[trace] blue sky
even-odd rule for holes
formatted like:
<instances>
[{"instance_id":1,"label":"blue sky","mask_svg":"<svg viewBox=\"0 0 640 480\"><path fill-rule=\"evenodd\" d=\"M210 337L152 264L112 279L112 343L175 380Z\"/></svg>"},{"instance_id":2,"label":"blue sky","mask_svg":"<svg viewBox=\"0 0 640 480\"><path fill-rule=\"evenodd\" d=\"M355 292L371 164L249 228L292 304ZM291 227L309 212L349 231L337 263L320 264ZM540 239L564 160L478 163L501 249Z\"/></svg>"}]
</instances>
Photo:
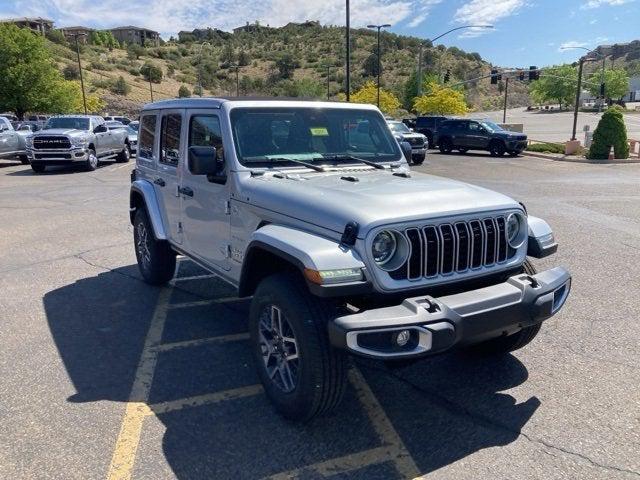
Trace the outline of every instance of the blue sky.
<instances>
[{"instance_id":1,"label":"blue sky","mask_svg":"<svg viewBox=\"0 0 640 480\"><path fill-rule=\"evenodd\" d=\"M560 51L561 45L577 45L591 48L601 44L625 42L640 38L639 10L640 0L351 0L352 22L356 27L372 23L392 23L391 31L426 38L433 37L455 27L468 24L493 24L494 30L466 30L448 35L438 43L478 52L487 60L497 65L515 67L540 66L573 61L579 56L580 50ZM227 30L253 20L273 26L280 26L290 21L319 20L325 24L344 25L344 0L190 0L132 0L124 2L117 0L0 0L0 17L25 16L43 16L53 19L57 26L83 25L99 28L132 24L157 30L166 38L180 30L211 26Z\"/></svg>"}]
</instances>

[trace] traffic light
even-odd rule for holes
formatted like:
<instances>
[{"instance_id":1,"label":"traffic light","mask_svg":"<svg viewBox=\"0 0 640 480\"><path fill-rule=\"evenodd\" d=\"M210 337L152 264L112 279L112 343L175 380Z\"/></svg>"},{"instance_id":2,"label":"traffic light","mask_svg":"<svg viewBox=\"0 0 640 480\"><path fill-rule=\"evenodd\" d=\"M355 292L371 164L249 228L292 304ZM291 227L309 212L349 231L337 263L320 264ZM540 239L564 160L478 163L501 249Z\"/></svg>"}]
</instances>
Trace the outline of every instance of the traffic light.
<instances>
[{"instance_id":1,"label":"traffic light","mask_svg":"<svg viewBox=\"0 0 640 480\"><path fill-rule=\"evenodd\" d=\"M450 79L450 71L448 68L444 76L444 83L448 83Z\"/></svg>"},{"instance_id":2,"label":"traffic light","mask_svg":"<svg viewBox=\"0 0 640 480\"><path fill-rule=\"evenodd\" d=\"M537 66L530 66L529 69L529 79L530 81L534 81L539 79L539 72Z\"/></svg>"},{"instance_id":3,"label":"traffic light","mask_svg":"<svg viewBox=\"0 0 640 480\"><path fill-rule=\"evenodd\" d=\"M497 84L499 79L500 75L498 75L498 70L496 69L492 69L491 72L491 84Z\"/></svg>"},{"instance_id":4,"label":"traffic light","mask_svg":"<svg viewBox=\"0 0 640 480\"><path fill-rule=\"evenodd\" d=\"M605 83L601 83L600 86L600 96L604 98L605 96Z\"/></svg>"}]
</instances>

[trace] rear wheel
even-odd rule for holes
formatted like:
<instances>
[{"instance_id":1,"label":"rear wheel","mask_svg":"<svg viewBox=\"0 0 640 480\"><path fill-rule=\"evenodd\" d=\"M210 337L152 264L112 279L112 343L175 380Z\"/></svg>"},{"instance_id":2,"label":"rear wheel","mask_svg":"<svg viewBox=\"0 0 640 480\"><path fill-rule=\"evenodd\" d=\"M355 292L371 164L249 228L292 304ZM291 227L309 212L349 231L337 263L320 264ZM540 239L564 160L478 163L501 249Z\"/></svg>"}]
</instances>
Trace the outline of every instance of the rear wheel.
<instances>
[{"instance_id":1,"label":"rear wheel","mask_svg":"<svg viewBox=\"0 0 640 480\"><path fill-rule=\"evenodd\" d=\"M130 150L128 145L125 145L122 151L117 154L116 161L118 163L124 163L129 162L131 155Z\"/></svg>"},{"instance_id":2,"label":"rear wheel","mask_svg":"<svg viewBox=\"0 0 640 480\"><path fill-rule=\"evenodd\" d=\"M448 154L452 152L453 148L453 145L451 139L445 137L445 138L440 139L439 144L439 148L440 152L444 154Z\"/></svg>"},{"instance_id":3,"label":"rear wheel","mask_svg":"<svg viewBox=\"0 0 640 480\"><path fill-rule=\"evenodd\" d=\"M31 166L32 170L36 173L42 173L46 170L46 166L44 164L40 163L32 163Z\"/></svg>"},{"instance_id":4,"label":"rear wheel","mask_svg":"<svg viewBox=\"0 0 640 480\"><path fill-rule=\"evenodd\" d=\"M287 418L298 421L307 421L336 407L341 400L345 390L347 358L345 353L332 347L329 341L327 324L335 314L335 308L331 303L310 294L303 280L293 273L272 275L261 282L252 300L249 322L252 352L266 394L278 412Z\"/></svg>"},{"instance_id":5,"label":"rear wheel","mask_svg":"<svg viewBox=\"0 0 640 480\"><path fill-rule=\"evenodd\" d=\"M176 260L176 254L171 248L168 242L155 239L152 226L145 208L138 208L134 218L134 240L136 257L141 274L146 282L153 285L162 285L169 281L174 275Z\"/></svg>"},{"instance_id":6,"label":"rear wheel","mask_svg":"<svg viewBox=\"0 0 640 480\"><path fill-rule=\"evenodd\" d=\"M495 141L492 141L489 147L489 150L492 156L499 157L503 156L505 154L506 150L504 143L502 141L498 141L494 140Z\"/></svg>"},{"instance_id":7,"label":"rear wheel","mask_svg":"<svg viewBox=\"0 0 640 480\"><path fill-rule=\"evenodd\" d=\"M468 347L468 350L476 353L492 355L503 355L522 348L531 342L540 331L542 323L526 327L510 336L504 336L488 340L484 342ZM535 275L536 270L533 264L527 259L523 265L522 270L524 274Z\"/></svg>"}]
</instances>

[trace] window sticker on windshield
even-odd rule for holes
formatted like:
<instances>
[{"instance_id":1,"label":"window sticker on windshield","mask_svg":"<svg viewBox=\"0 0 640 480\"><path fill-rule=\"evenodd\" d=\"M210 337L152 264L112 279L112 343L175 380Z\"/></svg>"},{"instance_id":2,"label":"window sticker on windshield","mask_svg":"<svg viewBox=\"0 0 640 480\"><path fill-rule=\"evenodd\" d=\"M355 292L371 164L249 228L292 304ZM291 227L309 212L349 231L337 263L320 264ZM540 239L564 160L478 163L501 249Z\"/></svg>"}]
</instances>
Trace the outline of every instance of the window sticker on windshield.
<instances>
[{"instance_id":1,"label":"window sticker on windshield","mask_svg":"<svg viewBox=\"0 0 640 480\"><path fill-rule=\"evenodd\" d=\"M329 133L326 127L311 127L310 129L310 133L314 136L329 136Z\"/></svg>"}]
</instances>

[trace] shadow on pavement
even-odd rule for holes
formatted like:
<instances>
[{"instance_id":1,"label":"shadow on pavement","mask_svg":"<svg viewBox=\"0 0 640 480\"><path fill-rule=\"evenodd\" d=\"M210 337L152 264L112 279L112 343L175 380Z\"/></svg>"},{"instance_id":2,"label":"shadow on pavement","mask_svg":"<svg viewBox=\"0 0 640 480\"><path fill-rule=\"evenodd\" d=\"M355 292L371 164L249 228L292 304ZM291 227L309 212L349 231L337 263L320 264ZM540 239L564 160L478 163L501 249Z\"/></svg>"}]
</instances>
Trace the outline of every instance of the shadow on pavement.
<instances>
[{"instance_id":1,"label":"shadow on pavement","mask_svg":"<svg viewBox=\"0 0 640 480\"><path fill-rule=\"evenodd\" d=\"M144 425L133 477L157 478L173 475L181 479L220 478L258 478L296 469L300 478L320 478L312 465L384 446L379 432L351 386L339 411L304 425L290 423L277 416L262 393L220 402L156 414L165 429L158 429L149 418ZM514 355L490 360L454 353L435 357L402 368L390 369L377 362L358 360L354 361L423 475L480 450L513 442L540 404L536 397L517 405L513 396L500 392L523 383L529 377L526 368ZM127 401L159 291L140 282L137 267L133 265L84 279L45 294L44 302L49 328L76 392L69 402ZM159 356L148 403L156 404L258 384L246 339L221 343L207 343L163 352ZM163 344L245 332L249 301L241 301L170 309L165 324ZM230 295L227 287L209 279L188 281L173 293L173 303ZM393 462L369 460L346 471L334 470L331 478L401 478ZM158 457L160 444L166 461ZM110 458L112 452L104 452L105 458Z\"/></svg>"}]
</instances>

